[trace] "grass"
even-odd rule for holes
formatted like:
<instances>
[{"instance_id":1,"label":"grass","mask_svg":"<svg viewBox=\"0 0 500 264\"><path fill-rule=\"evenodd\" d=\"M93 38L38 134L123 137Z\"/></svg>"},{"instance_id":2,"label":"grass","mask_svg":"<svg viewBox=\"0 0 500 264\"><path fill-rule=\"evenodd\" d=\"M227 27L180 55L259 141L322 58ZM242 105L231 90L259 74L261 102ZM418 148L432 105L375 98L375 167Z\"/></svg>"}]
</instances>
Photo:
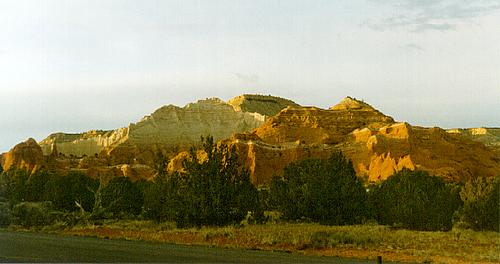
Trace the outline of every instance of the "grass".
<instances>
[{"instance_id":1,"label":"grass","mask_svg":"<svg viewBox=\"0 0 500 264\"><path fill-rule=\"evenodd\" d=\"M70 227L66 227L57 231L67 234L87 236L96 236L102 238L118 238L132 240L139 240L158 241L181 244L217 246L223 247L298 252L309 255L319 255L349 257L364 259L373 259L380 254L386 260L409 262L455 263L500 263L500 237L498 233L492 232L476 232L471 230L457 229L447 232L430 232L395 229L378 225L326 226L310 223L273 223L269 224L220 227L208 227L185 229L177 229L173 223L157 224L150 221L128 220L113 221L109 220L100 225L89 225ZM48 228L46 231L56 230Z\"/></svg>"}]
</instances>

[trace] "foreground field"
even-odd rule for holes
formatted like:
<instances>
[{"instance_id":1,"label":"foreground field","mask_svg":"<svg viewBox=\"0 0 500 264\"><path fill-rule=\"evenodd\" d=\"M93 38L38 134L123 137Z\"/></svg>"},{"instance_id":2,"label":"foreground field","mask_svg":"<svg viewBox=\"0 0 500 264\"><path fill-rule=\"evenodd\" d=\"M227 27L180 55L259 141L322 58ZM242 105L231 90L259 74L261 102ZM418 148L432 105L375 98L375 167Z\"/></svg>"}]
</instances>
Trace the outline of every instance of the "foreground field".
<instances>
[{"instance_id":1,"label":"foreground field","mask_svg":"<svg viewBox=\"0 0 500 264\"><path fill-rule=\"evenodd\" d=\"M455 229L449 232L427 232L392 229L384 226L374 225L344 226L324 226L316 224L296 224L286 223L216 228L205 227L198 229L178 229L172 224L155 224L149 221L110 221L98 226L93 225L63 228L58 227L46 228L45 231L84 236L93 236L101 238L154 241L193 245L206 245L229 248L235 248L269 250L275 250L300 253L310 255L335 256L362 259L375 259L379 254L385 260L405 262L459 263L499 263L500 241L499 234L494 232L476 232L469 230Z\"/></svg>"}]
</instances>

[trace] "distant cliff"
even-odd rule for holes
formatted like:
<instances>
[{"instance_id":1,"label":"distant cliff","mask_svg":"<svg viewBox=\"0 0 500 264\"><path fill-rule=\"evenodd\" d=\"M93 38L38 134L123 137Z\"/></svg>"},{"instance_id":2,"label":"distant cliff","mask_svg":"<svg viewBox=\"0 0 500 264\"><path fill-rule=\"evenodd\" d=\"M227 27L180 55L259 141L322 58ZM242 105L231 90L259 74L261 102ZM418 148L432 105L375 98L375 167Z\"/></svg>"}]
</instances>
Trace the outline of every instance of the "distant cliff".
<instances>
[{"instance_id":1,"label":"distant cliff","mask_svg":"<svg viewBox=\"0 0 500 264\"><path fill-rule=\"evenodd\" d=\"M416 127L404 122L397 122L365 102L349 97L328 109L301 106L290 100L273 96L253 95L242 95L225 102L216 98L201 100L182 107L170 105L164 106L127 127L109 131L94 130L78 134L55 133L38 143L31 139L17 145L7 153L1 154L0 163L4 169L21 168L31 171L42 169L63 171L80 170L93 177L123 175L136 179L154 177L158 157L169 157L168 171L182 170L182 160L188 158L187 148L199 144L201 136L212 135L214 139L234 146L251 174L253 183L260 185L270 183L272 175L280 175L288 163L310 157L328 157L333 150L340 150L351 160L358 175L373 181L383 180L403 168L424 170L452 181L460 181L479 176L497 176L500 171L500 128L457 129L445 130L438 128Z\"/></svg>"}]
</instances>

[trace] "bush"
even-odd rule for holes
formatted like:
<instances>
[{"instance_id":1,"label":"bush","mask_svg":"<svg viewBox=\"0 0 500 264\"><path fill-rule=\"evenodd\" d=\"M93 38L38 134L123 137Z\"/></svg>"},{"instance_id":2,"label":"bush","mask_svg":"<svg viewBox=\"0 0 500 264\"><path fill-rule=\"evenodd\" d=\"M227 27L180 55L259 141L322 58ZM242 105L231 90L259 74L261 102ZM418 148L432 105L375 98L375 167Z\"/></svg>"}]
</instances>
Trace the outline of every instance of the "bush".
<instances>
[{"instance_id":1,"label":"bush","mask_svg":"<svg viewBox=\"0 0 500 264\"><path fill-rule=\"evenodd\" d=\"M11 214L10 207L8 203L1 202L0 205L0 227L4 227L8 226L11 222L12 215Z\"/></svg>"},{"instance_id":2,"label":"bush","mask_svg":"<svg viewBox=\"0 0 500 264\"><path fill-rule=\"evenodd\" d=\"M14 206L12 210L13 222L16 224L26 227L42 226L51 224L52 222L51 212L52 208L52 202L22 202Z\"/></svg>"},{"instance_id":3,"label":"bush","mask_svg":"<svg viewBox=\"0 0 500 264\"><path fill-rule=\"evenodd\" d=\"M274 177L272 182L270 195L271 203L274 207L283 213L284 218L292 220L307 218L322 224L339 225L361 223L367 215L366 206L366 191L360 181L356 176L351 162L347 159L339 152L335 152L327 160L315 159L309 159L289 164L285 169L283 178Z\"/></svg>"},{"instance_id":4,"label":"bush","mask_svg":"<svg viewBox=\"0 0 500 264\"><path fill-rule=\"evenodd\" d=\"M185 161L183 165L186 171L180 178L181 188L179 191L182 197L180 201L180 207L176 214L176 221L179 226L196 226L207 225L222 226L230 224L238 224L246 217L249 211L253 211L260 216L261 213L257 189L252 185L248 171L238 163L238 158L235 147L230 147L224 144L214 144L212 136L202 140L203 144L203 150L206 154L206 158L201 158L196 155L196 151L193 147L190 153L191 159Z\"/></svg>"},{"instance_id":5,"label":"bush","mask_svg":"<svg viewBox=\"0 0 500 264\"><path fill-rule=\"evenodd\" d=\"M25 186L25 201L38 202L47 200L47 194L46 190L47 184L53 176L49 173L45 171L37 171L29 176Z\"/></svg>"},{"instance_id":6,"label":"bush","mask_svg":"<svg viewBox=\"0 0 500 264\"><path fill-rule=\"evenodd\" d=\"M475 230L486 230L499 231L500 227L500 206L499 202L500 196L500 176L493 179L489 179L481 177L469 180L464 186L459 194L464 204L464 205L461 211L461 220L469 227Z\"/></svg>"},{"instance_id":7,"label":"bush","mask_svg":"<svg viewBox=\"0 0 500 264\"><path fill-rule=\"evenodd\" d=\"M27 195L27 191L26 187L29 177L29 173L25 170L10 170L10 171L2 173L0 179L0 191L1 195L11 202L11 204L15 204L21 202L26 201Z\"/></svg>"},{"instance_id":8,"label":"bush","mask_svg":"<svg viewBox=\"0 0 500 264\"><path fill-rule=\"evenodd\" d=\"M379 223L419 230L451 230L453 214L461 204L458 193L458 189L450 185L445 184L442 178L431 176L426 172L420 171L411 171L405 169L395 174L382 183L371 190L370 198L375 217Z\"/></svg>"},{"instance_id":9,"label":"bush","mask_svg":"<svg viewBox=\"0 0 500 264\"><path fill-rule=\"evenodd\" d=\"M12 203L15 204L21 202L38 202L48 200L47 184L55 176L45 171L38 171L31 174L24 170L10 170L10 171L2 173L0 179L0 196L4 197Z\"/></svg>"},{"instance_id":10,"label":"bush","mask_svg":"<svg viewBox=\"0 0 500 264\"><path fill-rule=\"evenodd\" d=\"M70 172L65 176L55 175L46 183L46 193L45 198L53 202L55 208L59 210L74 211L79 209L75 202L77 202L83 207L85 211L92 211L94 204L94 193L97 189L99 185L99 182L79 172Z\"/></svg>"},{"instance_id":11,"label":"bush","mask_svg":"<svg viewBox=\"0 0 500 264\"><path fill-rule=\"evenodd\" d=\"M132 183L128 177L116 177L111 180L102 190L102 205L107 211L115 214L122 213L136 215L140 214L142 209L143 203L143 192L139 188L137 183Z\"/></svg>"},{"instance_id":12,"label":"bush","mask_svg":"<svg viewBox=\"0 0 500 264\"><path fill-rule=\"evenodd\" d=\"M179 210L182 210L182 201L183 197L182 192L183 188L181 185L181 179L177 173L170 175L164 174L162 173L155 178L154 182L146 183L144 189L144 214L146 218L154 220L158 222L169 221L175 221Z\"/></svg>"},{"instance_id":13,"label":"bush","mask_svg":"<svg viewBox=\"0 0 500 264\"><path fill-rule=\"evenodd\" d=\"M163 170L159 170L159 174L153 183L146 184L144 196L144 211L146 217L158 221L176 221L177 225L181 227L206 225L221 226L232 224L239 224L251 211L256 218L261 215L258 192L256 188L251 184L249 174L238 162L238 158L235 149L223 144L216 145L211 137L202 140L203 144L203 151L207 154L205 158L198 157L196 149L192 148L190 152L190 158L184 162L185 173L179 174L175 173L168 176Z\"/></svg>"}]
</instances>

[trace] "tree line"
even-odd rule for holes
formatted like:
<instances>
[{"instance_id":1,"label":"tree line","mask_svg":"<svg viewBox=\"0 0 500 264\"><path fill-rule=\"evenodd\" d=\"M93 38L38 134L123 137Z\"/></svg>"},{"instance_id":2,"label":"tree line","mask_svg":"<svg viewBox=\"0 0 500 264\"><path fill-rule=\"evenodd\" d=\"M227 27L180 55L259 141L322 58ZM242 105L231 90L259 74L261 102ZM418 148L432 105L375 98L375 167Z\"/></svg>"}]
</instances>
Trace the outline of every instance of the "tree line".
<instances>
[{"instance_id":1,"label":"tree line","mask_svg":"<svg viewBox=\"0 0 500 264\"><path fill-rule=\"evenodd\" d=\"M24 170L11 170L0 174L0 227L13 223L28 226L44 226L59 220L71 224L83 221L98 221L103 219L132 218L150 219L158 222L173 221L180 227L221 226L238 224L245 219L258 223L265 221L264 211L278 211L284 221L315 222L328 225L340 225L361 224L375 219L379 224L418 230L450 230L455 223L478 230L490 230L499 231L500 201L500 177L490 179L478 177L463 184L447 183L440 177L433 176L423 171L402 170L381 183L375 184L365 184L356 175L351 162L339 152L333 152L328 159L308 159L291 163L285 168L283 177L274 177L269 188L257 189L250 181L249 173L239 161L235 148L214 142L212 137L202 138L202 149L206 156L200 157L195 148L191 148L189 158L183 162L184 172L169 173L165 170L166 160L160 153L156 161L158 174L153 181L132 181L125 177L117 177L107 181L91 178L73 170L65 175L40 171L30 175Z\"/></svg>"}]
</instances>

